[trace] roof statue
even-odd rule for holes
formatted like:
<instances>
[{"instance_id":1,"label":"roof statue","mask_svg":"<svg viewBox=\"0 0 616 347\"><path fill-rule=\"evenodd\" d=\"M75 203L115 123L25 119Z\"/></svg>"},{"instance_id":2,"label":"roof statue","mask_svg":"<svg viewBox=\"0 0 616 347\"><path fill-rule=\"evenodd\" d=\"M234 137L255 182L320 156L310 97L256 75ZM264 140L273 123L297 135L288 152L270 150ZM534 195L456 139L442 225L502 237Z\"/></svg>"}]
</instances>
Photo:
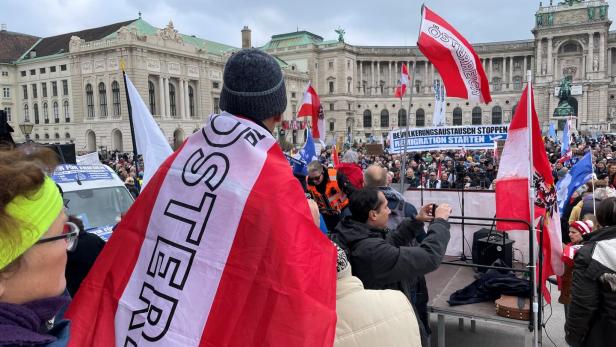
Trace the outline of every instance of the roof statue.
<instances>
[{"instance_id":1,"label":"roof statue","mask_svg":"<svg viewBox=\"0 0 616 347\"><path fill-rule=\"evenodd\" d=\"M158 35L164 40L170 40L175 41L178 43L183 43L183 40L181 36L178 31L174 28L173 22L170 20L168 25L163 29L158 30Z\"/></svg>"},{"instance_id":2,"label":"roof statue","mask_svg":"<svg viewBox=\"0 0 616 347\"><path fill-rule=\"evenodd\" d=\"M340 27L339 27L335 30L334 30L338 35L338 42L340 42L344 43L344 40L345 30Z\"/></svg>"},{"instance_id":3,"label":"roof statue","mask_svg":"<svg viewBox=\"0 0 616 347\"><path fill-rule=\"evenodd\" d=\"M566 0L564 1L559 3L559 5L567 5L572 6L572 5L577 3L581 3L584 1L582 0Z\"/></svg>"}]
</instances>

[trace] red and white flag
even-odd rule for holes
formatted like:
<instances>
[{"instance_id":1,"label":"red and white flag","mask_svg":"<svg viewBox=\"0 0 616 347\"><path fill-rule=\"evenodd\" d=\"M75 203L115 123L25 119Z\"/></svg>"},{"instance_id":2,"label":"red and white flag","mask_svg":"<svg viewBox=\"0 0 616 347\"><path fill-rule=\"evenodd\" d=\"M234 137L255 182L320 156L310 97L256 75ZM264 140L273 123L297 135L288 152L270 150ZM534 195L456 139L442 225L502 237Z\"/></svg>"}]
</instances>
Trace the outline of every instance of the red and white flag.
<instances>
[{"instance_id":1,"label":"red and white flag","mask_svg":"<svg viewBox=\"0 0 616 347\"><path fill-rule=\"evenodd\" d=\"M496 217L516 219L530 221L529 190L529 135L527 107L527 89L525 89L519 102L508 130L508 136L501 157L496 184ZM538 228L544 230L540 234L543 238L543 253L544 259L541 283L546 300L550 300L549 292L545 287L545 283L550 275L562 275L564 269L561 257L562 249L560 219L556 202L556 192L550 164L547 157L534 104L534 97L531 97L532 123L532 153L534 173L533 182L536 192L534 199L534 208L535 224L539 218L544 223ZM497 230L529 230L526 225L514 222L500 222L496 224Z\"/></svg>"},{"instance_id":2,"label":"red and white flag","mask_svg":"<svg viewBox=\"0 0 616 347\"><path fill-rule=\"evenodd\" d=\"M332 160L334 167L338 166L340 163L338 154L335 144L332 149L332 155L331 153L332 159Z\"/></svg>"},{"instance_id":3,"label":"red and white flag","mask_svg":"<svg viewBox=\"0 0 616 347\"><path fill-rule=\"evenodd\" d=\"M251 121L224 113L211 117L204 128L187 139L180 149L165 161L117 227L70 306L66 316L71 320L71 338L68 346L133 346L144 345L177 346L331 346L334 340L336 320L335 304L336 268L336 249L314 224L308 205L302 192L284 155L271 134Z\"/></svg>"},{"instance_id":4,"label":"red and white flag","mask_svg":"<svg viewBox=\"0 0 616 347\"><path fill-rule=\"evenodd\" d=\"M302 103L296 117L309 116L312 118L312 134L314 139L324 143L326 134L325 129L324 112L317 93L309 83L303 97Z\"/></svg>"},{"instance_id":5,"label":"red and white flag","mask_svg":"<svg viewBox=\"0 0 616 347\"><path fill-rule=\"evenodd\" d=\"M401 67L401 77L398 86L396 86L395 91L395 97L402 99L403 95L404 96L409 84L409 75L407 66L404 62Z\"/></svg>"},{"instance_id":6,"label":"red and white flag","mask_svg":"<svg viewBox=\"0 0 616 347\"><path fill-rule=\"evenodd\" d=\"M418 41L418 48L437 69L445 85L448 96L461 98L488 104L491 100L488 81L484 70L479 58L467 40L461 35L447 22L424 5L422 9L422 19Z\"/></svg>"}]
</instances>

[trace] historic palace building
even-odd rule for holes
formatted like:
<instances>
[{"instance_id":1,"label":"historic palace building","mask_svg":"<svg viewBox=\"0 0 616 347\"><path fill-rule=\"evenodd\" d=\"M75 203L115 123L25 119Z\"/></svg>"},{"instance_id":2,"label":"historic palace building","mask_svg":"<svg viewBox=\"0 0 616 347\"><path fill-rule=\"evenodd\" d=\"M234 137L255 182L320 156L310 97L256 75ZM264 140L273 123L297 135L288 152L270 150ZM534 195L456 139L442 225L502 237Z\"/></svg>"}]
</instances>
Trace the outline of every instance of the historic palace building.
<instances>
[{"instance_id":1,"label":"historic palace building","mask_svg":"<svg viewBox=\"0 0 616 347\"><path fill-rule=\"evenodd\" d=\"M40 142L75 142L78 152L99 149L128 151L132 149L120 59L125 61L127 73L138 89L170 143L176 146L189 134L199 128L210 114L217 112L224 62L238 48L179 33L171 23L161 30L140 19L51 37L41 38L10 32L4 28L0 33L0 87L3 91L0 108L8 111L13 129L26 120L35 123L31 138ZM558 87L562 79L568 77L572 82L570 103L576 112L578 130L616 130L616 86L613 51L616 47L616 32L609 32L608 4L605 0L573 1L539 7L535 14L534 39L474 44L489 79L493 101L487 105L448 97L446 118L449 125L500 124L509 122L526 81L526 69L532 69L536 107L542 126L557 122L561 127L564 120L553 115L558 102ZM433 82L439 78L438 72L414 46L363 46L346 43L340 30L338 40L328 40L304 30L275 36L260 48L277 57L286 76L288 107L283 117L285 134L288 141L303 142L302 124L294 118L309 80L320 95L325 114L328 142L350 137L357 142L384 136L394 128L405 126L409 110L408 95L401 101L394 97L394 89L400 77L400 65L406 63L413 78L413 98L408 119L412 127L431 126L434 100ZM250 29L242 29L242 47L252 47Z\"/></svg>"}]
</instances>

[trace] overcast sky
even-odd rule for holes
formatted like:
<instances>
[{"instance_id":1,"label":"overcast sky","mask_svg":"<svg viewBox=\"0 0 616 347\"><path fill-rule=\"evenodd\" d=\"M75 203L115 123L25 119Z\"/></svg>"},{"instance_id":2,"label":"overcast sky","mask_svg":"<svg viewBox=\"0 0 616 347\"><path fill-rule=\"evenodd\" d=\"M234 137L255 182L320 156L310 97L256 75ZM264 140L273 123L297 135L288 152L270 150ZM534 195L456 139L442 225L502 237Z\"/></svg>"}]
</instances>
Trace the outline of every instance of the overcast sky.
<instances>
[{"instance_id":1,"label":"overcast sky","mask_svg":"<svg viewBox=\"0 0 616 347\"><path fill-rule=\"evenodd\" d=\"M272 35L299 30L307 30L328 39L336 39L335 29L339 26L346 30L345 42L355 45L415 45L420 19L421 2L412 0L343 1L329 0L290 1L280 0L84 0L0 0L0 23L6 23L9 30L45 37L137 18L140 10L144 19L154 26L164 27L171 19L179 32L235 46L241 46L240 29L247 24L252 30L253 46L260 46L266 43ZM533 0L425 0L426 5L446 19L472 43L528 39L533 36L530 31L534 24L534 14L539 5L539 1ZM613 11L616 0L609 0ZM611 20L615 19L616 15L610 15ZM550 2L543 0L544 6Z\"/></svg>"}]
</instances>

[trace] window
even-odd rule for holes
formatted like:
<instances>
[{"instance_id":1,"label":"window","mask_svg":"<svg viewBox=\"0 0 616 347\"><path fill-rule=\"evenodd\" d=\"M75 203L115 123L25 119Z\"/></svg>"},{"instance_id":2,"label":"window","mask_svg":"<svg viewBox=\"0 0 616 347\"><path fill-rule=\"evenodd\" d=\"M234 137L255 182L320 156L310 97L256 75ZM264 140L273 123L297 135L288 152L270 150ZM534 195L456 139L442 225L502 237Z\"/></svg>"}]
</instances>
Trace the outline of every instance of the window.
<instances>
[{"instance_id":1,"label":"window","mask_svg":"<svg viewBox=\"0 0 616 347\"><path fill-rule=\"evenodd\" d=\"M2 76L4 77L8 77L8 71L2 71Z\"/></svg>"},{"instance_id":2,"label":"window","mask_svg":"<svg viewBox=\"0 0 616 347\"><path fill-rule=\"evenodd\" d=\"M38 104L34 103L33 106L33 110L34 114L35 124L39 124L40 123L39 119L39 115Z\"/></svg>"},{"instance_id":3,"label":"window","mask_svg":"<svg viewBox=\"0 0 616 347\"><path fill-rule=\"evenodd\" d=\"M27 122L29 122L29 107L26 103L24 106L24 120Z\"/></svg>"},{"instance_id":4,"label":"window","mask_svg":"<svg viewBox=\"0 0 616 347\"><path fill-rule=\"evenodd\" d=\"M64 64L62 65L60 65L60 69L61 71L65 71L67 70L67 66Z\"/></svg>"},{"instance_id":5,"label":"window","mask_svg":"<svg viewBox=\"0 0 616 347\"><path fill-rule=\"evenodd\" d=\"M415 84L416 93L420 93L421 89L422 82L420 81L422 80L417 80L416 79Z\"/></svg>"},{"instance_id":6,"label":"window","mask_svg":"<svg viewBox=\"0 0 616 347\"><path fill-rule=\"evenodd\" d=\"M349 61L351 60L347 61L347 70L350 70L351 66L351 61Z\"/></svg>"},{"instance_id":7,"label":"window","mask_svg":"<svg viewBox=\"0 0 616 347\"><path fill-rule=\"evenodd\" d=\"M91 84L87 84L86 87L86 97L87 113L87 117L90 118L94 118L95 113L94 112L93 90Z\"/></svg>"},{"instance_id":8,"label":"window","mask_svg":"<svg viewBox=\"0 0 616 347\"><path fill-rule=\"evenodd\" d=\"M371 112L370 110L366 109L363 114L363 122L364 128L370 128L372 127L372 123Z\"/></svg>"},{"instance_id":9,"label":"window","mask_svg":"<svg viewBox=\"0 0 616 347\"><path fill-rule=\"evenodd\" d=\"M39 73L41 74L45 74L46 72L46 68L43 67L39 69Z\"/></svg>"},{"instance_id":10,"label":"window","mask_svg":"<svg viewBox=\"0 0 616 347\"><path fill-rule=\"evenodd\" d=\"M380 127L383 128L388 128L389 126L389 114L388 110L384 109L381 111L380 118Z\"/></svg>"},{"instance_id":11,"label":"window","mask_svg":"<svg viewBox=\"0 0 616 347\"><path fill-rule=\"evenodd\" d=\"M53 97L57 97L58 95L58 90L57 81L53 81L51 82L52 88L52 95Z\"/></svg>"},{"instance_id":12,"label":"window","mask_svg":"<svg viewBox=\"0 0 616 347\"><path fill-rule=\"evenodd\" d=\"M30 72L30 74L31 76L36 74L36 70L35 69L31 69Z\"/></svg>"},{"instance_id":13,"label":"window","mask_svg":"<svg viewBox=\"0 0 616 347\"><path fill-rule=\"evenodd\" d=\"M45 132L44 137L47 141L49 138L49 134L47 133L46 134Z\"/></svg>"},{"instance_id":14,"label":"window","mask_svg":"<svg viewBox=\"0 0 616 347\"><path fill-rule=\"evenodd\" d=\"M54 135L54 139L58 140L60 137L59 133L55 133Z\"/></svg>"},{"instance_id":15,"label":"window","mask_svg":"<svg viewBox=\"0 0 616 347\"><path fill-rule=\"evenodd\" d=\"M497 77L494 77L492 83L492 90L495 91L501 91L502 87L501 78Z\"/></svg>"},{"instance_id":16,"label":"window","mask_svg":"<svg viewBox=\"0 0 616 347\"><path fill-rule=\"evenodd\" d=\"M398 125L399 127L403 127L407 126L407 114L406 110L402 108L398 112Z\"/></svg>"},{"instance_id":17,"label":"window","mask_svg":"<svg viewBox=\"0 0 616 347\"><path fill-rule=\"evenodd\" d=\"M5 98L9 98L10 96L10 88L8 87L3 87L3 97Z\"/></svg>"},{"instance_id":18,"label":"window","mask_svg":"<svg viewBox=\"0 0 616 347\"><path fill-rule=\"evenodd\" d=\"M297 104L295 103L291 103L291 113L294 117L296 115L297 109Z\"/></svg>"},{"instance_id":19,"label":"window","mask_svg":"<svg viewBox=\"0 0 616 347\"><path fill-rule=\"evenodd\" d=\"M335 90L334 85L334 81L330 81L328 82L329 86L329 94L333 94Z\"/></svg>"},{"instance_id":20,"label":"window","mask_svg":"<svg viewBox=\"0 0 616 347\"><path fill-rule=\"evenodd\" d=\"M520 76L514 76L513 79L513 88L516 90L521 90L522 88L522 77Z\"/></svg>"},{"instance_id":21,"label":"window","mask_svg":"<svg viewBox=\"0 0 616 347\"><path fill-rule=\"evenodd\" d=\"M328 64L329 69L332 70L334 69L334 61L329 61Z\"/></svg>"},{"instance_id":22,"label":"window","mask_svg":"<svg viewBox=\"0 0 616 347\"><path fill-rule=\"evenodd\" d=\"M155 87L154 83L150 80L148 83L148 89L149 103L150 111L152 115L156 114Z\"/></svg>"},{"instance_id":23,"label":"window","mask_svg":"<svg viewBox=\"0 0 616 347\"><path fill-rule=\"evenodd\" d=\"M188 117L191 117L195 115L195 106L194 91L193 87L189 85L188 87L189 101L189 106Z\"/></svg>"},{"instance_id":24,"label":"window","mask_svg":"<svg viewBox=\"0 0 616 347\"><path fill-rule=\"evenodd\" d=\"M494 106L492 109L492 124L502 124L502 108L499 106Z\"/></svg>"},{"instance_id":25,"label":"window","mask_svg":"<svg viewBox=\"0 0 616 347\"><path fill-rule=\"evenodd\" d=\"M21 71L21 75L22 77L26 77L27 72L24 70L25 71Z\"/></svg>"},{"instance_id":26,"label":"window","mask_svg":"<svg viewBox=\"0 0 616 347\"><path fill-rule=\"evenodd\" d=\"M177 115L177 112L175 96L175 87L173 84L169 84L169 99L171 116L174 117L178 116Z\"/></svg>"},{"instance_id":27,"label":"window","mask_svg":"<svg viewBox=\"0 0 616 347\"><path fill-rule=\"evenodd\" d=\"M36 141L40 140L40 138L39 134L35 134L35 140L38 140Z\"/></svg>"},{"instance_id":28,"label":"window","mask_svg":"<svg viewBox=\"0 0 616 347\"><path fill-rule=\"evenodd\" d=\"M216 81L213 81L212 84L212 88L215 89L219 89L220 87L220 82Z\"/></svg>"},{"instance_id":29,"label":"window","mask_svg":"<svg viewBox=\"0 0 616 347\"><path fill-rule=\"evenodd\" d=\"M37 86L36 84L32 84L32 96L33 98L37 98L38 97L37 94Z\"/></svg>"},{"instance_id":30,"label":"window","mask_svg":"<svg viewBox=\"0 0 616 347\"><path fill-rule=\"evenodd\" d=\"M99 96L99 111L100 109L99 117L104 118L106 118L108 113L107 112L106 88L105 84L101 81L98 86Z\"/></svg>"},{"instance_id":31,"label":"window","mask_svg":"<svg viewBox=\"0 0 616 347\"><path fill-rule=\"evenodd\" d=\"M68 100L65 100L63 103L63 112L65 120L66 123L70 122L69 104Z\"/></svg>"},{"instance_id":32,"label":"window","mask_svg":"<svg viewBox=\"0 0 616 347\"><path fill-rule=\"evenodd\" d=\"M351 93L351 81L349 80L347 80L347 93Z\"/></svg>"},{"instance_id":33,"label":"window","mask_svg":"<svg viewBox=\"0 0 616 347\"><path fill-rule=\"evenodd\" d=\"M332 103L329 103L329 109L330 111L334 111L335 106L334 105L336 104Z\"/></svg>"},{"instance_id":34,"label":"window","mask_svg":"<svg viewBox=\"0 0 616 347\"><path fill-rule=\"evenodd\" d=\"M46 101L43 105L43 113L44 123L49 125L48 103L47 105Z\"/></svg>"},{"instance_id":35,"label":"window","mask_svg":"<svg viewBox=\"0 0 616 347\"><path fill-rule=\"evenodd\" d=\"M68 133L65 133L65 139L69 140L71 138L70 133L66 132Z\"/></svg>"},{"instance_id":36,"label":"window","mask_svg":"<svg viewBox=\"0 0 616 347\"><path fill-rule=\"evenodd\" d=\"M54 102L52 108L52 110L55 124L60 122L59 111L58 103L56 102Z\"/></svg>"},{"instance_id":37,"label":"window","mask_svg":"<svg viewBox=\"0 0 616 347\"><path fill-rule=\"evenodd\" d=\"M472 125L481 125L482 123L482 111L480 107L474 107L472 110Z\"/></svg>"},{"instance_id":38,"label":"window","mask_svg":"<svg viewBox=\"0 0 616 347\"><path fill-rule=\"evenodd\" d=\"M7 118L7 121L10 122L11 120L11 108L9 107L5 107L4 110L6 114Z\"/></svg>"},{"instance_id":39,"label":"window","mask_svg":"<svg viewBox=\"0 0 616 347\"><path fill-rule=\"evenodd\" d=\"M330 132L334 132L335 128L335 122L334 120L330 120L329 123L329 130Z\"/></svg>"},{"instance_id":40,"label":"window","mask_svg":"<svg viewBox=\"0 0 616 347\"><path fill-rule=\"evenodd\" d=\"M462 125L462 119L463 121L462 114L462 109L458 107L456 107L453 111L453 124L454 126L459 125L457 126Z\"/></svg>"},{"instance_id":41,"label":"window","mask_svg":"<svg viewBox=\"0 0 616 347\"><path fill-rule=\"evenodd\" d=\"M68 89L68 81L66 80L62 80L63 96L67 96L69 92Z\"/></svg>"},{"instance_id":42,"label":"window","mask_svg":"<svg viewBox=\"0 0 616 347\"><path fill-rule=\"evenodd\" d=\"M112 91L113 111L113 116L115 117L119 117L121 112L120 99L120 91L119 84L117 81L113 81L112 84Z\"/></svg>"},{"instance_id":43,"label":"window","mask_svg":"<svg viewBox=\"0 0 616 347\"><path fill-rule=\"evenodd\" d=\"M291 98L296 98L296 92L291 92Z\"/></svg>"},{"instance_id":44,"label":"window","mask_svg":"<svg viewBox=\"0 0 616 347\"><path fill-rule=\"evenodd\" d=\"M215 114L220 114L219 102L219 98L214 98L213 101L213 109Z\"/></svg>"},{"instance_id":45,"label":"window","mask_svg":"<svg viewBox=\"0 0 616 347\"><path fill-rule=\"evenodd\" d=\"M425 125L425 114L424 110L420 108L416 112L416 126L419 127L424 127Z\"/></svg>"},{"instance_id":46,"label":"window","mask_svg":"<svg viewBox=\"0 0 616 347\"><path fill-rule=\"evenodd\" d=\"M350 102L349 101L347 104L349 112L350 110L351 112L352 106Z\"/></svg>"},{"instance_id":47,"label":"window","mask_svg":"<svg viewBox=\"0 0 616 347\"><path fill-rule=\"evenodd\" d=\"M27 85L23 85L22 87L23 93L23 99L28 99L28 90Z\"/></svg>"},{"instance_id":48,"label":"window","mask_svg":"<svg viewBox=\"0 0 616 347\"><path fill-rule=\"evenodd\" d=\"M56 72L56 66L51 66L50 69L51 74L52 73Z\"/></svg>"},{"instance_id":49,"label":"window","mask_svg":"<svg viewBox=\"0 0 616 347\"><path fill-rule=\"evenodd\" d=\"M42 82L41 84L42 96L44 98L48 97L47 96L47 86L46 82Z\"/></svg>"}]
</instances>

